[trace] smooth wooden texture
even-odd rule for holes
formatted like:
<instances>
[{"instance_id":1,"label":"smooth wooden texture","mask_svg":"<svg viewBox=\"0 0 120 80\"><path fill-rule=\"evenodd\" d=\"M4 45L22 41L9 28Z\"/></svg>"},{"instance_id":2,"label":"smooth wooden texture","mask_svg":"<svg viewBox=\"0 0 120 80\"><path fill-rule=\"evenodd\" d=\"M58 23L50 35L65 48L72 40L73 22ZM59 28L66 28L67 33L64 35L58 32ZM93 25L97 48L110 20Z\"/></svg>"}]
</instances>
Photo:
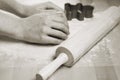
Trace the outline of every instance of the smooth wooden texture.
<instances>
[{"instance_id":1,"label":"smooth wooden texture","mask_svg":"<svg viewBox=\"0 0 120 80\"><path fill-rule=\"evenodd\" d=\"M104 12L103 13L99 19L99 20L94 21L92 22L88 25L84 26L84 29L79 31L69 39L67 40L58 47L56 51L56 58L58 55L58 61L54 61L49 65L42 69L42 71L38 74L43 77L40 79L36 79L39 80L45 80L57 70L61 65L65 63L65 64L67 66L71 66L81 58L86 53L100 40L118 24L120 20L120 16L119 11L120 13L120 8L118 7L110 7L109 9ZM64 62L67 60L65 58L61 58L61 60L59 59L59 55L62 53L66 53L69 59L66 63ZM48 73L46 74L43 73ZM62 57L64 57L63 55ZM64 59L65 61L63 61ZM106 19L108 20L105 20ZM82 36L83 35L85 36ZM91 40L88 40L89 39Z\"/></svg>"},{"instance_id":2,"label":"smooth wooden texture","mask_svg":"<svg viewBox=\"0 0 120 80\"><path fill-rule=\"evenodd\" d=\"M38 71L51 62L55 51L58 46L44 46L31 44L27 44L23 42L18 41L0 36L0 80L34 80L35 75ZM62 67L52 75L49 79L50 80L81 80L98 80L98 76L95 74L98 74L99 76L100 73L105 74L106 77L110 77L107 73L104 68L105 66L106 70L108 68L112 66L115 70L116 76L117 76L117 80L120 80L120 57L119 53L120 47L119 43L120 39L120 25L118 25L112 32L95 46L91 51L78 61L79 62L72 67L73 68ZM105 10L112 5L119 4L120 2L119 0L112 0L114 1L108 0L93 0L91 1L95 2L95 11L97 11L97 12ZM79 26L81 25L88 24L88 23L93 20L88 20L86 19L85 21L81 22L74 20L70 22L69 21L70 27L70 33L71 31L70 37L80 29L82 29L83 28ZM67 0L61 0L63 1L58 0L54 0L56 4L61 6ZM40 0L34 0L33 3L28 2L33 0L19 0L22 4L23 3L26 1L26 3L30 3L31 5L35 2L38 3L35 1L42 1ZM106 61L109 57L113 63L110 63ZM102 70L97 70L98 68L102 68ZM85 3L86 0L81 0ZM108 52L110 56L105 56L108 55ZM101 60L103 59L103 56L105 60ZM107 71L112 72L112 70L110 71L109 70ZM97 14L101 15L100 14L101 12ZM104 66L104 67L100 67L100 66Z\"/></svg>"},{"instance_id":3,"label":"smooth wooden texture","mask_svg":"<svg viewBox=\"0 0 120 80\"><path fill-rule=\"evenodd\" d=\"M77 61L86 53L100 40L118 24L120 20L120 7L110 7L110 8L101 14L100 18L96 19L98 20L93 20L92 22L85 26L83 27L85 28L79 31L69 39L61 44L57 49L56 52L56 56L60 54L61 53L66 53L68 55L69 59L69 61L64 65L69 66L71 66Z\"/></svg>"},{"instance_id":4,"label":"smooth wooden texture","mask_svg":"<svg viewBox=\"0 0 120 80\"><path fill-rule=\"evenodd\" d=\"M86 80L110 80L108 79L113 80L120 80L120 59L119 61L120 57L120 53L119 55L120 47L120 43L119 45L120 37L120 23L119 26L118 24L114 30L113 30L103 39L93 48L83 57L73 66L70 68L68 68L65 66L62 67L54 74L53 75L50 79L47 80L57 80L55 79L62 80L60 79L67 80L81 80L79 79ZM67 75L60 75L62 74L66 73L65 74Z\"/></svg>"},{"instance_id":5,"label":"smooth wooden texture","mask_svg":"<svg viewBox=\"0 0 120 80\"><path fill-rule=\"evenodd\" d=\"M61 53L56 59L46 66L41 70L39 72L36 76L36 80L45 80L49 78L47 77L49 77L62 65L68 61L68 57L65 53Z\"/></svg>"}]
</instances>

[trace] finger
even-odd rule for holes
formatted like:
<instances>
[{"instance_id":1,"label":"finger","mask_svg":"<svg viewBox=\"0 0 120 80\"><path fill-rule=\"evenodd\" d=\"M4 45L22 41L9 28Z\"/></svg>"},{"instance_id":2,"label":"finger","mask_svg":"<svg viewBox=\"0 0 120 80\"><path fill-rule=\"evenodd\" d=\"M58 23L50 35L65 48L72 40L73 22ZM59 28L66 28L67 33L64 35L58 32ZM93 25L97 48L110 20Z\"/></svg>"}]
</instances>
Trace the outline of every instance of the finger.
<instances>
[{"instance_id":1,"label":"finger","mask_svg":"<svg viewBox=\"0 0 120 80\"><path fill-rule=\"evenodd\" d=\"M70 28L69 27L67 20L67 19L64 13L60 11L50 10L42 10L41 14L48 16L50 16L48 17L54 21L56 21L61 22L66 24L66 27Z\"/></svg>"},{"instance_id":2,"label":"finger","mask_svg":"<svg viewBox=\"0 0 120 80\"><path fill-rule=\"evenodd\" d=\"M67 40L67 35L64 33L60 31L52 29L50 29L47 33L47 35L52 37L65 40L66 38Z\"/></svg>"},{"instance_id":3,"label":"finger","mask_svg":"<svg viewBox=\"0 0 120 80\"><path fill-rule=\"evenodd\" d=\"M59 22L66 25L65 22L64 18L62 17L60 17L56 15L52 16L51 17L52 21Z\"/></svg>"},{"instance_id":4,"label":"finger","mask_svg":"<svg viewBox=\"0 0 120 80\"><path fill-rule=\"evenodd\" d=\"M59 23L64 24L66 28L67 27L69 30L69 26L68 23L64 20L60 18L55 18L57 19L53 18L52 21Z\"/></svg>"},{"instance_id":5,"label":"finger","mask_svg":"<svg viewBox=\"0 0 120 80\"><path fill-rule=\"evenodd\" d=\"M53 29L61 31L65 33L65 34L69 34L69 29L65 26L67 25L55 22L51 22L50 27Z\"/></svg>"},{"instance_id":6,"label":"finger","mask_svg":"<svg viewBox=\"0 0 120 80\"><path fill-rule=\"evenodd\" d=\"M53 10L41 10L41 13L44 13L45 15L45 13L49 15L54 16L64 17L64 14L63 13L65 12Z\"/></svg>"},{"instance_id":7,"label":"finger","mask_svg":"<svg viewBox=\"0 0 120 80\"><path fill-rule=\"evenodd\" d=\"M63 9L62 9L53 3L51 2L47 2L47 7L49 8L47 9L52 8L59 11L63 11Z\"/></svg>"},{"instance_id":8,"label":"finger","mask_svg":"<svg viewBox=\"0 0 120 80\"><path fill-rule=\"evenodd\" d=\"M48 36L44 36L44 43L53 44L60 44L63 40L55 38Z\"/></svg>"},{"instance_id":9,"label":"finger","mask_svg":"<svg viewBox=\"0 0 120 80\"><path fill-rule=\"evenodd\" d=\"M60 21L65 23L66 21L67 23L67 20L63 13L64 12L52 10L41 10L41 13L40 14L48 16L50 19L56 20L60 20ZM67 25L67 24L66 23L66 25Z\"/></svg>"},{"instance_id":10,"label":"finger","mask_svg":"<svg viewBox=\"0 0 120 80\"><path fill-rule=\"evenodd\" d=\"M65 14L64 12L63 14L63 18L64 16L65 23L68 27L69 29L69 26L66 15Z\"/></svg>"},{"instance_id":11,"label":"finger","mask_svg":"<svg viewBox=\"0 0 120 80\"><path fill-rule=\"evenodd\" d=\"M58 15L56 11L56 15L51 15L50 18L54 21L56 21L64 23L66 26L67 27L69 28L68 23L66 17L65 18L63 14L59 14L58 12Z\"/></svg>"},{"instance_id":12,"label":"finger","mask_svg":"<svg viewBox=\"0 0 120 80\"><path fill-rule=\"evenodd\" d=\"M61 11L55 13L62 18L64 22L67 26L69 28L67 20L67 17L66 17L64 12L59 12Z\"/></svg>"}]
</instances>

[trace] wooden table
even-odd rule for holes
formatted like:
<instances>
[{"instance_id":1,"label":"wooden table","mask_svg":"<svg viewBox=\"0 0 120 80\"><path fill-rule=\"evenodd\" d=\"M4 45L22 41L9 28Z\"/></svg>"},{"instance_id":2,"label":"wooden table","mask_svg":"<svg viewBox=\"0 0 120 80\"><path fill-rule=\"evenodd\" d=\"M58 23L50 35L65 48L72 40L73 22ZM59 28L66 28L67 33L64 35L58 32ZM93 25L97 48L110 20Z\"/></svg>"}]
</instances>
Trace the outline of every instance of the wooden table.
<instances>
[{"instance_id":1,"label":"wooden table","mask_svg":"<svg viewBox=\"0 0 120 80\"><path fill-rule=\"evenodd\" d=\"M64 66L59 69L59 70L55 72L55 74L50 77L49 80L90 80L120 80L120 56L120 42L119 44L120 38L120 25L117 25L115 29L114 29L103 39L92 49L72 67L70 68L64 67ZM0 80L34 80L35 76L36 71L37 72L43 67L52 61L52 57L53 57L56 46L45 46L29 44L15 40L8 38L4 37L0 37ZM99 12L104 10L111 6L112 5L119 5L120 1L119 0L115 0L111 2L111 0L89 0L90 2L85 1L87 0L79 0L83 3L86 4L94 2L95 6L95 12ZM74 33L78 28L79 27L71 27L72 33ZM59 2L61 0L56 0L55 3ZM63 5L64 1L63 3L57 5ZM50 52L52 53L47 53Z\"/></svg>"}]
</instances>

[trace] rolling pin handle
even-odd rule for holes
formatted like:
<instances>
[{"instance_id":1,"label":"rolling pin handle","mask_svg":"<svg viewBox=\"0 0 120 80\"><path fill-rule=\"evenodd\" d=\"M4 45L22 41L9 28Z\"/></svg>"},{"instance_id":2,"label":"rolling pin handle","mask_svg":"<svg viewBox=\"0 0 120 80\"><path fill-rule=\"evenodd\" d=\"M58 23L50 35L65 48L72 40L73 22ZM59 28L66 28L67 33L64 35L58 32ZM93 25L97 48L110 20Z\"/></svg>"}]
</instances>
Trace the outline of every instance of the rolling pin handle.
<instances>
[{"instance_id":1,"label":"rolling pin handle","mask_svg":"<svg viewBox=\"0 0 120 80\"><path fill-rule=\"evenodd\" d=\"M49 78L47 77L49 77L62 65L68 61L68 56L64 53L60 53L62 54L58 54L60 55L53 61L45 67L37 74L36 75L36 80L45 80Z\"/></svg>"}]
</instances>

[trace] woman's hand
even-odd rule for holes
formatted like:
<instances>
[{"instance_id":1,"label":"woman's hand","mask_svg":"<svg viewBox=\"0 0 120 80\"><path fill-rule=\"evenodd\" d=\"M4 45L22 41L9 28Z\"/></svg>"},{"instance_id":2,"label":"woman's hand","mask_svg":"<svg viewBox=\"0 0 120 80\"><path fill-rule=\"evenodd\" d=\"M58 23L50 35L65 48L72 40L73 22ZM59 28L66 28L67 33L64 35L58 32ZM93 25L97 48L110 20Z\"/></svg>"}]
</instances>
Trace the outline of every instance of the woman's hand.
<instances>
[{"instance_id":1,"label":"woman's hand","mask_svg":"<svg viewBox=\"0 0 120 80\"><path fill-rule=\"evenodd\" d=\"M2 0L5 2L16 10L16 11L19 10L18 12L19 12L23 15L28 16L25 18L21 18L17 16L10 13L6 14L7 13L6 11L3 17L0 13L1 16L0 17L5 18L3 19L2 19L1 23L5 22L8 24L4 24L0 26L2 27L3 30L1 31L2 35L6 35L6 36L21 40L23 40L27 42L37 43L44 44L58 44L62 42L62 41L66 39L69 33L69 29L68 27L67 20L64 13L61 9L62 8L57 7L57 6L50 2L44 3L38 5L32 6L25 6L21 7L20 3L19 5L15 0L12 1L14 2L9 2L11 1L7 2L8 0ZM7 28L3 27L1 26L7 26L5 27ZM15 6L15 7L12 6L16 5ZM8 23L9 21L9 25ZM15 4L12 4L13 3Z\"/></svg>"},{"instance_id":2,"label":"woman's hand","mask_svg":"<svg viewBox=\"0 0 120 80\"><path fill-rule=\"evenodd\" d=\"M50 10L63 11L62 9L53 3L51 2L46 2L44 3L43 3L31 6L25 6L25 9L23 13L21 14L28 16L32 15L36 13L40 13L45 10Z\"/></svg>"},{"instance_id":3,"label":"woman's hand","mask_svg":"<svg viewBox=\"0 0 120 80\"><path fill-rule=\"evenodd\" d=\"M16 34L16 38L19 39L29 42L35 43L46 44L59 44L68 37L69 31L69 30L68 26L67 21L64 14L62 12L52 11L44 11L38 14L36 14L27 18L25 18L21 19L20 26L21 24L20 28L21 26L20 31L22 31L18 33L22 33L18 35L20 36L18 36Z\"/></svg>"},{"instance_id":4,"label":"woman's hand","mask_svg":"<svg viewBox=\"0 0 120 80\"><path fill-rule=\"evenodd\" d=\"M29 16L34 15L32 14L40 13L46 10L50 10L61 11L63 12L63 9L62 9L53 3L51 2L43 2L45 3L41 3L36 5L32 5L28 6L29 5L23 5L18 3L19 7L18 7L14 10L18 12L17 13L21 15L26 17Z\"/></svg>"}]
</instances>

